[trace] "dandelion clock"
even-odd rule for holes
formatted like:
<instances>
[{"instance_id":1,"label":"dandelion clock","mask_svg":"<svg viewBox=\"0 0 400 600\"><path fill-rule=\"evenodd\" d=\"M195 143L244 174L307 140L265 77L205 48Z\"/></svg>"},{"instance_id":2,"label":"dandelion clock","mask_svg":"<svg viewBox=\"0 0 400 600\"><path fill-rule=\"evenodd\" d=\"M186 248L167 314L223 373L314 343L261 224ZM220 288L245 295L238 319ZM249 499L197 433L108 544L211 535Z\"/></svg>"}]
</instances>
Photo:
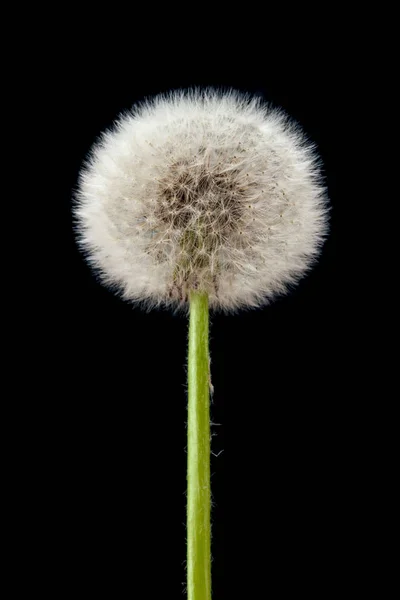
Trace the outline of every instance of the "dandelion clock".
<instances>
[{"instance_id":1,"label":"dandelion clock","mask_svg":"<svg viewBox=\"0 0 400 600\"><path fill-rule=\"evenodd\" d=\"M207 90L174 93L158 96L135 107L106 132L95 146L81 174L75 209L79 243L88 260L104 282L118 291L126 300L140 304L147 309L163 306L186 311L189 317L188 374L187 566L188 600L209 600L211 595L210 514L210 427L209 408L210 384L208 335L210 310L233 312L242 308L263 306L285 291L303 276L316 260L327 231L327 203L316 154L299 129L282 113L256 99L234 92L226 93Z\"/></svg>"}]
</instances>

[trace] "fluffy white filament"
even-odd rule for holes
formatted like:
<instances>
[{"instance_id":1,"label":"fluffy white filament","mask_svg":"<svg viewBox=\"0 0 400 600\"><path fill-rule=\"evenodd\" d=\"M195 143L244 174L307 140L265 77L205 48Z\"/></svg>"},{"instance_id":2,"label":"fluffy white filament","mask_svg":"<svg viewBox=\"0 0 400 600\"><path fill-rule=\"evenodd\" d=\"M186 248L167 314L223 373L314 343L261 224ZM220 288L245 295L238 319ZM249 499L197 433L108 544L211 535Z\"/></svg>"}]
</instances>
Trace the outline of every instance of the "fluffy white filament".
<instances>
[{"instance_id":1,"label":"fluffy white filament","mask_svg":"<svg viewBox=\"0 0 400 600\"><path fill-rule=\"evenodd\" d=\"M103 134L82 171L75 209L79 240L89 260L106 283L117 287L126 299L154 306L162 304L185 307L190 290L205 291L209 296L210 307L231 310L245 306L258 306L284 292L306 272L317 256L327 230L326 198L316 157L300 131L286 116L258 101L233 91L227 94L207 90L170 93L139 105L121 117L112 130Z\"/></svg>"}]
</instances>

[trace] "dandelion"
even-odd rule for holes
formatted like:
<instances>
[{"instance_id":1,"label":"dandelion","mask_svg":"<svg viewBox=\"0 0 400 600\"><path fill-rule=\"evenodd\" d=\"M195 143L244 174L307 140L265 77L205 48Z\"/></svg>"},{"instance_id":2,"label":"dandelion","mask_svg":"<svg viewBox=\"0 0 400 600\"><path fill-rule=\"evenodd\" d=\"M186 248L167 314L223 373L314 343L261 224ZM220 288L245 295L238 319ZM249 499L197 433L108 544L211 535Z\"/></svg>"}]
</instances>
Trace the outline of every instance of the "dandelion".
<instances>
[{"instance_id":1,"label":"dandelion","mask_svg":"<svg viewBox=\"0 0 400 600\"><path fill-rule=\"evenodd\" d=\"M288 289L288 285L298 281L313 263L326 233L326 201L315 154L298 129L279 111L273 110L254 99L232 92L226 95L206 91L174 94L158 97L139 106L120 118L113 130L105 133L95 147L81 176L76 210L80 242L90 261L105 282L118 288L125 299L155 306L163 304L183 308L187 307L190 292L194 290L208 295L210 309L230 310L262 305Z\"/></svg>"},{"instance_id":2,"label":"dandelion","mask_svg":"<svg viewBox=\"0 0 400 600\"><path fill-rule=\"evenodd\" d=\"M193 90L162 95L138 105L120 118L112 129L104 134L94 148L81 174L75 208L79 243L88 260L106 283L119 290L125 300L143 304L148 308L162 305L190 311L188 376L189 381L188 432L188 600L208 600L211 596L210 559L209 388L208 309L234 311L243 307L256 307L267 303L299 280L315 262L327 232L327 202L317 157L300 130L287 116L256 99L232 91L224 94L211 90Z\"/></svg>"}]
</instances>

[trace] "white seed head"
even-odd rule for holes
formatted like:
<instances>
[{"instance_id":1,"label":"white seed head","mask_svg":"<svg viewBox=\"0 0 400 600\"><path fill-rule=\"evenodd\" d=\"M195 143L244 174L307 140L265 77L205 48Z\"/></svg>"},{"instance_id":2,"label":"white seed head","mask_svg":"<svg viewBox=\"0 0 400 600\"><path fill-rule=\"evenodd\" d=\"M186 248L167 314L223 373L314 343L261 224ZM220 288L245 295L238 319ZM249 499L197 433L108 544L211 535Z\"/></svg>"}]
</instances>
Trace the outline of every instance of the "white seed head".
<instances>
[{"instance_id":1,"label":"white seed head","mask_svg":"<svg viewBox=\"0 0 400 600\"><path fill-rule=\"evenodd\" d=\"M272 109L260 101L233 91L224 94L211 90L176 92L147 101L121 117L112 130L105 132L94 148L81 174L75 209L79 241L88 259L106 283L117 287L126 299L154 306L161 304L186 307L190 290L204 291L209 295L210 307L229 311L241 307L263 305L277 294L283 293L305 273L317 256L327 231L327 205L316 156L299 129L282 112Z\"/></svg>"}]
</instances>

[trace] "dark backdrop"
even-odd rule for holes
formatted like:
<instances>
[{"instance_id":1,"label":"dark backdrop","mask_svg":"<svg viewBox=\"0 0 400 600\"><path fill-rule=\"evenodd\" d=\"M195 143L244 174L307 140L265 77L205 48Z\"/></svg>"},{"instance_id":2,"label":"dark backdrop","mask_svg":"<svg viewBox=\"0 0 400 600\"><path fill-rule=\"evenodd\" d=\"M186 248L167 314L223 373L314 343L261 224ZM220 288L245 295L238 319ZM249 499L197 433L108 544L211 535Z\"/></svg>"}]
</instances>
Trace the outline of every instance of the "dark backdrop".
<instances>
[{"instance_id":1,"label":"dark backdrop","mask_svg":"<svg viewBox=\"0 0 400 600\"><path fill-rule=\"evenodd\" d=\"M131 60L125 47L123 61L117 51L98 54L89 43L62 60L58 99L62 104L62 118L57 124L62 143L63 229L68 264L62 274L54 267L54 278L62 281L62 295L52 301L63 307L56 325L55 400L50 413L52 449L49 458L55 507L54 541L65 543L62 576L63 585L86 592L94 589L112 598L183 598L185 575L186 362L187 319L162 310L146 313L124 302L99 284L77 249L72 229L71 200L81 165L98 133L110 126L119 113L146 96L188 86L225 86L257 94L288 112L316 145L322 159L331 206L330 234L317 266L291 293L267 307L231 316L211 316L212 379L215 390L211 411L213 424L212 452L212 541L214 598L245 598L284 597L292 588L322 598L349 569L341 551L346 492L353 476L345 455L351 445L350 426L342 390L343 378L340 327L344 309L337 290L336 258L343 196L338 187L340 122L337 66L329 50L315 42L316 48L300 45L277 61L267 44L248 48L243 59L219 47L219 61L198 51L195 57L179 45L172 53L167 43L158 50L157 59L134 47ZM348 531L345 546L353 542Z\"/></svg>"}]
</instances>

